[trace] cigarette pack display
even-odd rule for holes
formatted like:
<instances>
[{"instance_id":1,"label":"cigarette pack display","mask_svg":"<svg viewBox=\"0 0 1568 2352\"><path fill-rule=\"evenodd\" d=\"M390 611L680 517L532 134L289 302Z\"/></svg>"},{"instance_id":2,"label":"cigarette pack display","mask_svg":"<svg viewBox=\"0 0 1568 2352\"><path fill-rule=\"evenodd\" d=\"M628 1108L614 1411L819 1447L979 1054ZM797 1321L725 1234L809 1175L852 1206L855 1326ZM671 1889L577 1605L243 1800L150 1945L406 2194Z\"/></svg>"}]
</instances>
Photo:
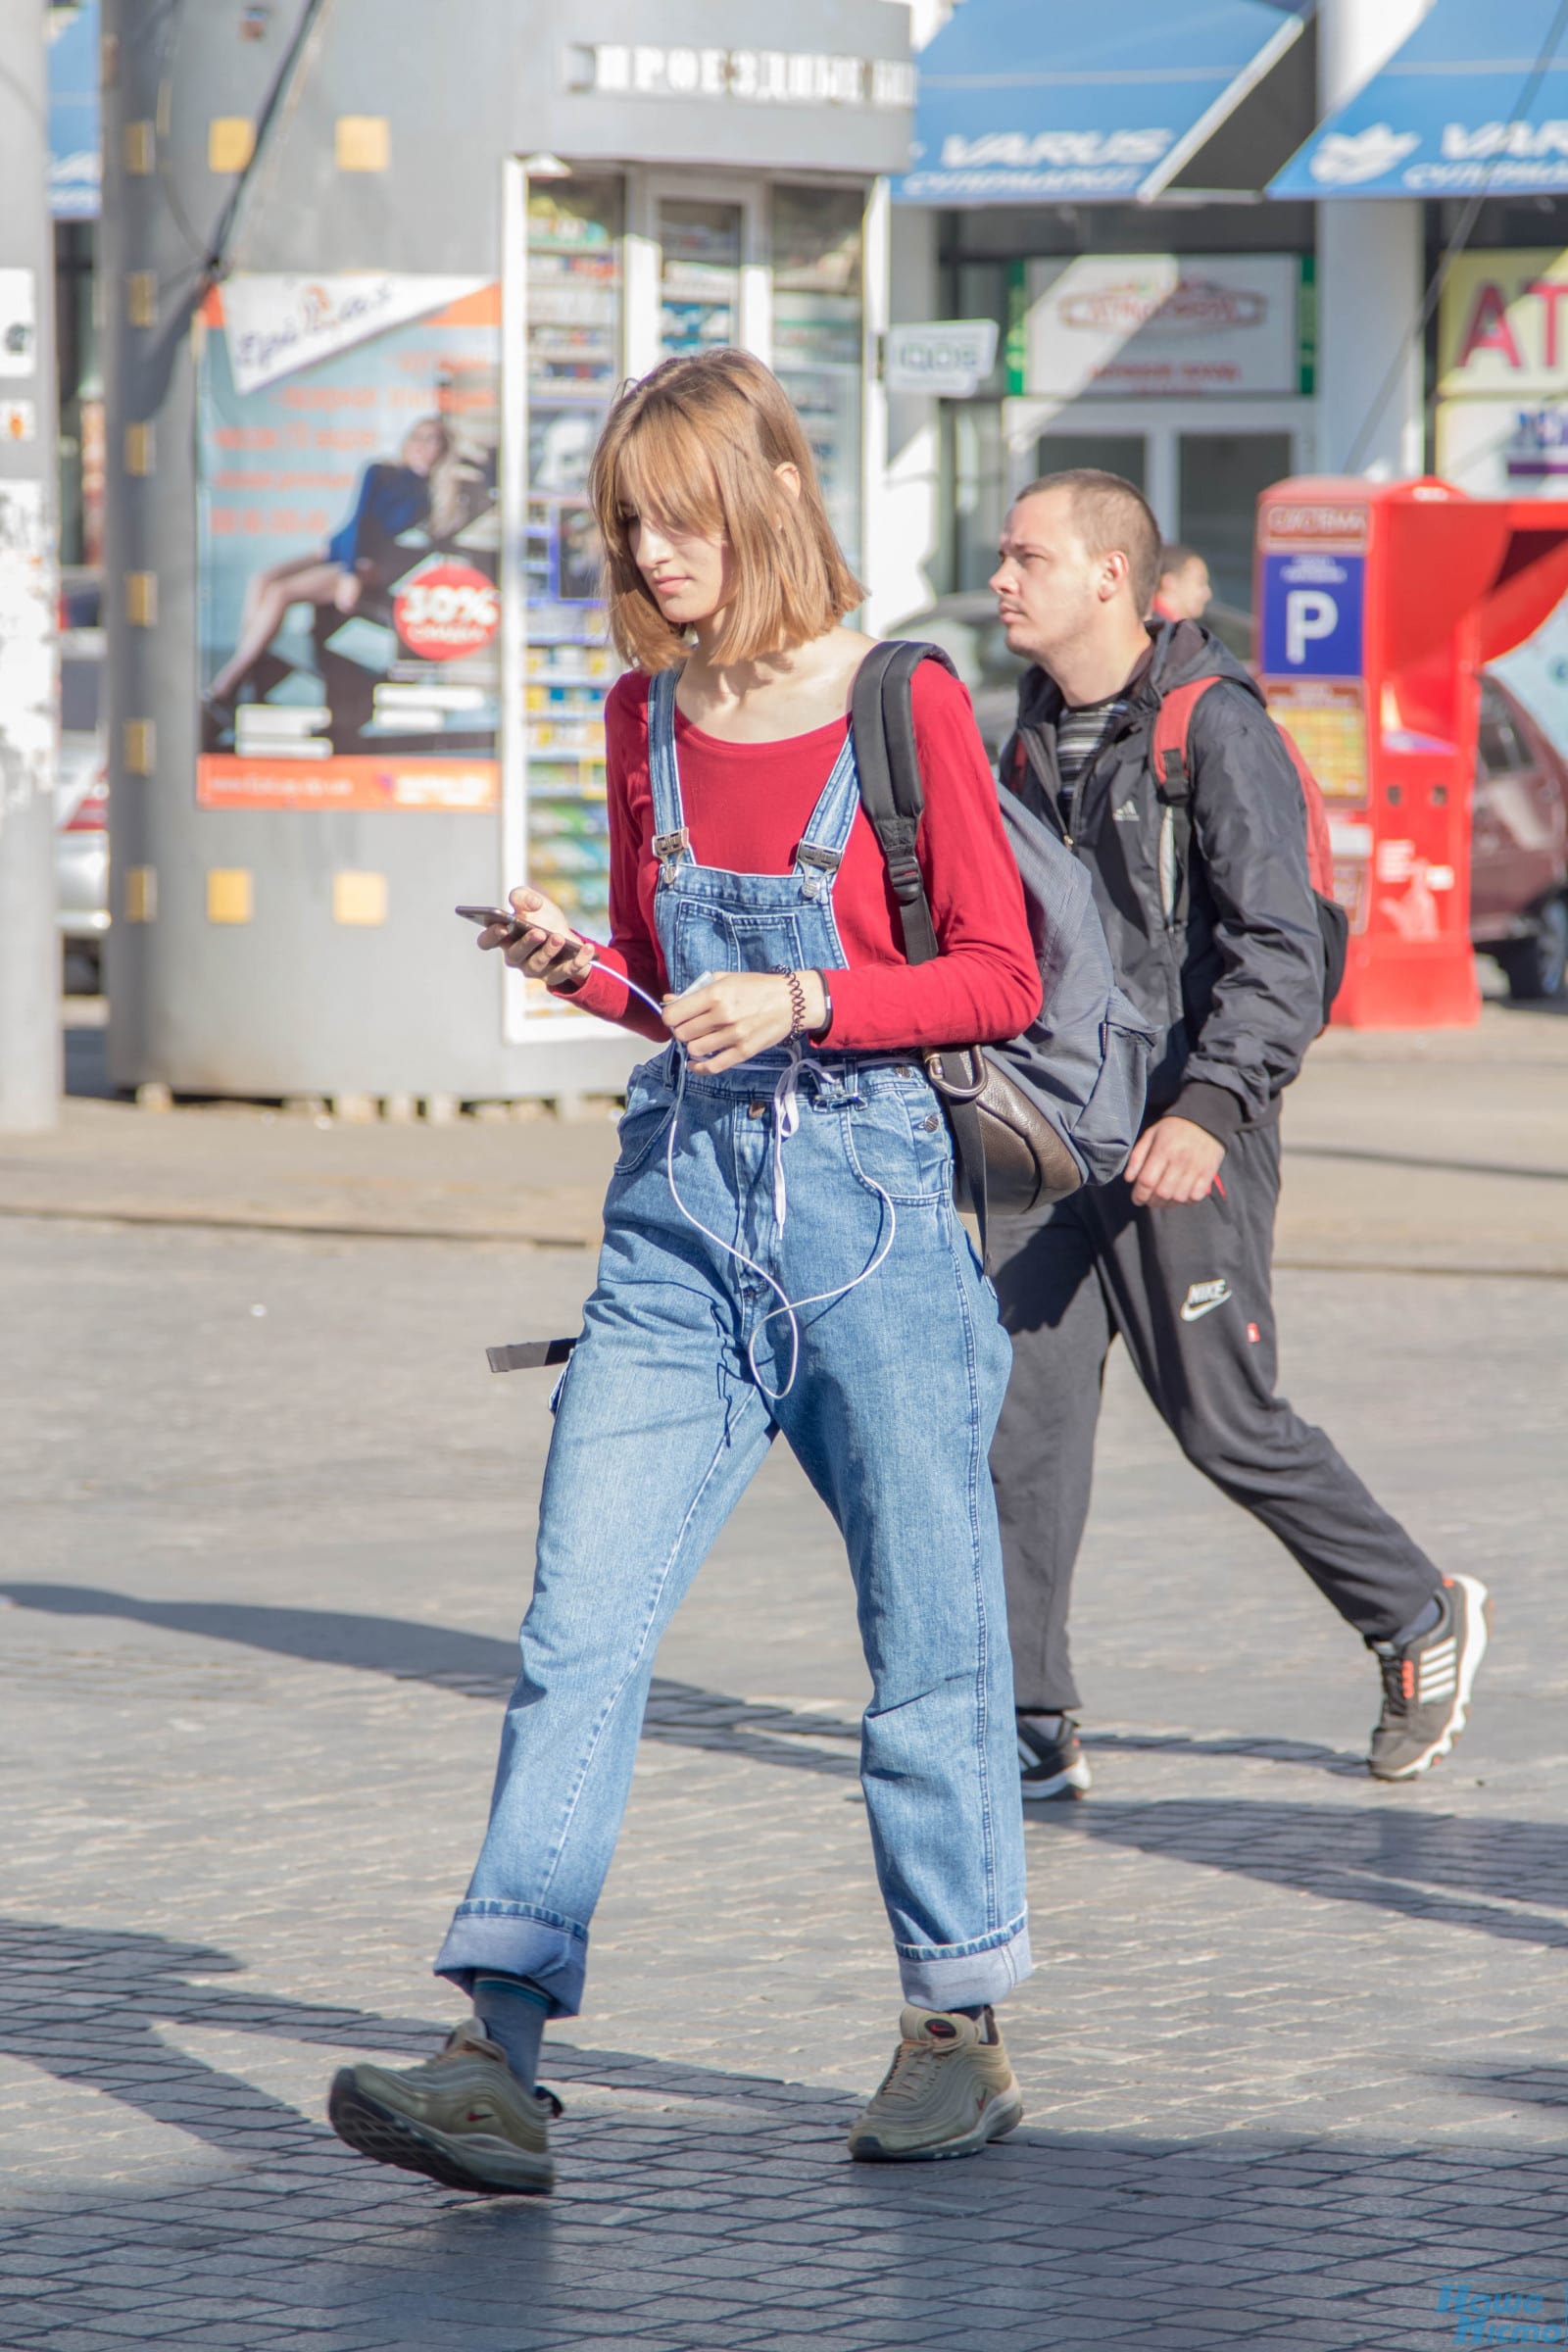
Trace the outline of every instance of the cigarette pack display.
<instances>
[{"instance_id":1,"label":"cigarette pack display","mask_svg":"<svg viewBox=\"0 0 1568 2352\"><path fill-rule=\"evenodd\" d=\"M582 930L601 937L608 932L608 866L603 709L619 665L606 639L600 550L586 492L592 452L622 371L620 238L623 201L620 181L574 178L568 183L534 183L528 196L527 285L528 498L523 547L528 598L524 683L528 871ZM530 1015L563 1009L547 1000L530 1004Z\"/></svg>"}]
</instances>

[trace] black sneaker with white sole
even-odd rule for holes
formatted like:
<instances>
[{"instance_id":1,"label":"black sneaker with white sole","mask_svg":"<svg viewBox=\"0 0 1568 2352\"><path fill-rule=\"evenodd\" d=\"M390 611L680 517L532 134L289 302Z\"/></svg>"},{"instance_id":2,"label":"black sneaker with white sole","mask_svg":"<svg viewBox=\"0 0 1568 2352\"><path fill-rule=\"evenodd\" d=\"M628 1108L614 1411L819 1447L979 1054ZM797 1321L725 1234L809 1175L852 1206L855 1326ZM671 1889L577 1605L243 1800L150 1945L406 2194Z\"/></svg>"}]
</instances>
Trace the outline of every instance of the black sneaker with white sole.
<instances>
[{"instance_id":1,"label":"black sneaker with white sole","mask_svg":"<svg viewBox=\"0 0 1568 2352\"><path fill-rule=\"evenodd\" d=\"M1018 1714L1016 1721L1021 1791L1024 1800L1059 1799L1072 1800L1086 1793L1091 1786L1091 1771L1078 1737L1078 1723L1068 1714Z\"/></svg>"},{"instance_id":2,"label":"black sneaker with white sole","mask_svg":"<svg viewBox=\"0 0 1568 2352\"><path fill-rule=\"evenodd\" d=\"M1372 1776L1388 1782L1416 1778L1447 1753L1465 1726L1474 1679L1488 1645L1491 1610L1487 1588L1474 1577L1445 1578L1441 1597L1444 1611L1437 1626L1401 1645L1374 1642L1383 1676L1385 1703L1371 1741L1367 1765Z\"/></svg>"}]
</instances>

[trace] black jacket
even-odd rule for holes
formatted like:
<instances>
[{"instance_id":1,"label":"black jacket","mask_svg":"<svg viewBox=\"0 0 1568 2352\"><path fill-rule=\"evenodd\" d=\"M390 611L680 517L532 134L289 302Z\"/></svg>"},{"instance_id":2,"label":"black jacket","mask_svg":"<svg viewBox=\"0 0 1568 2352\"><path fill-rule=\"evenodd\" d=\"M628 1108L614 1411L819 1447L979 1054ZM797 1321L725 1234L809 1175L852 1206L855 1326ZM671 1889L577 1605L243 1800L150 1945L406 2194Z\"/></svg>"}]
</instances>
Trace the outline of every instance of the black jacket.
<instances>
[{"instance_id":1,"label":"black jacket","mask_svg":"<svg viewBox=\"0 0 1568 2352\"><path fill-rule=\"evenodd\" d=\"M1193 621L1153 629L1151 658L1134 678L1127 710L1076 783L1071 836L1061 827L1054 744L1061 692L1038 666L1021 681L1018 725L1001 755L1001 782L1054 823L1090 870L1118 981L1159 1033L1148 1087L1150 1115L1175 1110L1225 1141L1242 1126L1269 1120L1322 1022L1324 954L1310 882L1301 788L1288 753L1249 675L1215 637ZM1163 692L1189 678L1223 673L1196 705L1190 734L1192 804L1186 889L1170 889L1170 849L1181 838L1182 822L1160 802L1152 770L1152 728Z\"/></svg>"}]
</instances>

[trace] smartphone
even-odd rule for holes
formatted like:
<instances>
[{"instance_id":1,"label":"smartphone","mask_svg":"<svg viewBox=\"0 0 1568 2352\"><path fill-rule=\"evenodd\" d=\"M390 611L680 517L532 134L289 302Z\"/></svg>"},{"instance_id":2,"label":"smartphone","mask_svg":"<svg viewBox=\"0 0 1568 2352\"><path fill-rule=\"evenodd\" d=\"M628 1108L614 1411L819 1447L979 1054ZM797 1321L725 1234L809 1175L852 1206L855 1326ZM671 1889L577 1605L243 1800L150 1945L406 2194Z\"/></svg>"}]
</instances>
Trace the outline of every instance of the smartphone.
<instances>
[{"instance_id":1,"label":"smartphone","mask_svg":"<svg viewBox=\"0 0 1568 2352\"><path fill-rule=\"evenodd\" d=\"M521 939L531 931L538 940L549 940L559 948L571 944L565 937L547 931L540 925L520 918L514 908L480 905L460 905L454 909L457 914L482 928L496 926L506 927L513 942Z\"/></svg>"},{"instance_id":2,"label":"smartphone","mask_svg":"<svg viewBox=\"0 0 1568 2352\"><path fill-rule=\"evenodd\" d=\"M460 905L455 909L456 914L481 927L503 926L520 932L522 926L513 908L478 905Z\"/></svg>"}]
</instances>

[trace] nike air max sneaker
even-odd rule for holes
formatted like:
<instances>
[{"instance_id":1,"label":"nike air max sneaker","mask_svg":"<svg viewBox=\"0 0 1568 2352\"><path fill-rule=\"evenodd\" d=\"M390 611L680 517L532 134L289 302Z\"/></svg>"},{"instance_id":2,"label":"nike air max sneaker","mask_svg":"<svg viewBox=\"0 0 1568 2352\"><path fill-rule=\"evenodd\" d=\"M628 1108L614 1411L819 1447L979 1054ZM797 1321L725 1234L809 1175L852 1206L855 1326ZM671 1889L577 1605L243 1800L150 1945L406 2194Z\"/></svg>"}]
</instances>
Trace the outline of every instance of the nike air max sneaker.
<instances>
[{"instance_id":1,"label":"nike air max sneaker","mask_svg":"<svg viewBox=\"0 0 1568 2352\"><path fill-rule=\"evenodd\" d=\"M926 2161L974 2154L1015 2128L1024 2115L1021 2097L990 2008L978 2020L961 2013L934 2013L908 2005L901 2014L901 2042L882 2084L850 2132L851 2157L863 2162Z\"/></svg>"},{"instance_id":2,"label":"nike air max sneaker","mask_svg":"<svg viewBox=\"0 0 1568 2352\"><path fill-rule=\"evenodd\" d=\"M1475 1577L1445 1578L1440 1623L1403 1645L1376 1642L1385 1689L1382 1715L1372 1737L1367 1765L1372 1776L1385 1781L1404 1781L1420 1775L1447 1753L1465 1726L1473 1683L1488 1644L1491 1615L1488 1589Z\"/></svg>"},{"instance_id":3,"label":"nike air max sneaker","mask_svg":"<svg viewBox=\"0 0 1568 2352\"><path fill-rule=\"evenodd\" d=\"M1021 1793L1025 1801L1054 1799L1072 1800L1084 1794L1091 1787L1091 1770L1079 1740L1077 1722L1071 1715L1020 1715L1016 1719Z\"/></svg>"},{"instance_id":4,"label":"nike air max sneaker","mask_svg":"<svg viewBox=\"0 0 1568 2352\"><path fill-rule=\"evenodd\" d=\"M336 2132L353 2150L379 2162L423 2174L446 2186L481 2194L543 2194L553 2188L554 2169L548 2146L548 2122L562 2111L560 2101L548 2090L529 2091L510 2071L501 2047L484 2034L476 2019L461 2023L436 2057L409 2070L393 2071L366 2063L340 2069L331 2083L327 2114Z\"/></svg>"}]
</instances>

